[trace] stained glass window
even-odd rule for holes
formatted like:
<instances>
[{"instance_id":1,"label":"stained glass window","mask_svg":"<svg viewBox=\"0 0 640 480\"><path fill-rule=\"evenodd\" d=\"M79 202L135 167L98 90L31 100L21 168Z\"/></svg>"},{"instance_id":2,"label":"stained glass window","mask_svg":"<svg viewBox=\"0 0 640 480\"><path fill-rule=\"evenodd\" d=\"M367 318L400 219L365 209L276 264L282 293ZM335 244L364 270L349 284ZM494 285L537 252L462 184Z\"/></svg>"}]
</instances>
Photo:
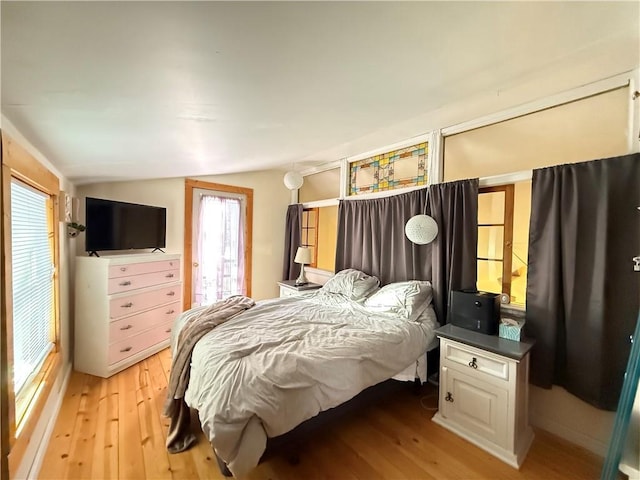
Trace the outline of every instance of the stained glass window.
<instances>
[{"instance_id":1,"label":"stained glass window","mask_svg":"<svg viewBox=\"0 0 640 480\"><path fill-rule=\"evenodd\" d=\"M426 185L428 177L428 143L424 142L415 145L377 155L351 163L350 168L349 195L355 195L421 185Z\"/></svg>"}]
</instances>

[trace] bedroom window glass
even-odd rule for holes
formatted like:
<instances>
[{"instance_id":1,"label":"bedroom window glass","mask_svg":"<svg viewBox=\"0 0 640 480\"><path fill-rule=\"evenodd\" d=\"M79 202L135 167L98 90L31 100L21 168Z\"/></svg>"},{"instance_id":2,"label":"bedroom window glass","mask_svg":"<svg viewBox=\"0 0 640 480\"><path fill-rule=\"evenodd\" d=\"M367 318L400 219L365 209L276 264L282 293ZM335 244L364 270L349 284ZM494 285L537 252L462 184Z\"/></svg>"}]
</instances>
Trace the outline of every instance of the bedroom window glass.
<instances>
[{"instance_id":1,"label":"bedroom window glass","mask_svg":"<svg viewBox=\"0 0 640 480\"><path fill-rule=\"evenodd\" d=\"M522 171L530 169L628 154L629 86L620 88L518 117L444 137L444 182L476 177L485 177Z\"/></svg>"},{"instance_id":2,"label":"bedroom window glass","mask_svg":"<svg viewBox=\"0 0 640 480\"><path fill-rule=\"evenodd\" d=\"M428 142L423 142L415 145L391 151L353 162L349 164L349 195L355 195L396 189L414 186L426 185L428 180Z\"/></svg>"},{"instance_id":3,"label":"bedroom window glass","mask_svg":"<svg viewBox=\"0 0 640 480\"><path fill-rule=\"evenodd\" d=\"M51 328L55 323L54 273L55 271L51 238L52 234L50 212L51 199L46 195L17 180L11 182L11 225L12 247L13 301L13 353L14 365L13 386L18 399L29 384L29 380L37 374L47 356L54 347L55 335Z\"/></svg>"},{"instance_id":4,"label":"bedroom window glass","mask_svg":"<svg viewBox=\"0 0 640 480\"><path fill-rule=\"evenodd\" d=\"M339 198L340 192L340 168L335 168L304 176L304 182L302 186L299 190L299 195L298 202L303 203L312 202L322 200Z\"/></svg>"},{"instance_id":5,"label":"bedroom window glass","mask_svg":"<svg viewBox=\"0 0 640 480\"><path fill-rule=\"evenodd\" d=\"M238 196L218 194L200 194L199 199L199 219L196 231L198 235L198 275L195 282L196 290L196 303L200 305L208 305L232 295L245 294L245 288L244 267L243 263L244 253L243 198Z\"/></svg>"},{"instance_id":6,"label":"bedroom window glass","mask_svg":"<svg viewBox=\"0 0 640 480\"><path fill-rule=\"evenodd\" d=\"M513 184L494 187L480 188L478 202L478 259L477 288L482 291L509 294L512 304L524 307L525 301L527 271L531 184L531 180Z\"/></svg>"},{"instance_id":7,"label":"bedroom window glass","mask_svg":"<svg viewBox=\"0 0 640 480\"><path fill-rule=\"evenodd\" d=\"M303 210L302 223L302 247L308 247L311 251L312 263L308 265L311 267L317 267L318 249L318 227L319 215L318 208L306 208Z\"/></svg>"},{"instance_id":8,"label":"bedroom window glass","mask_svg":"<svg viewBox=\"0 0 640 480\"><path fill-rule=\"evenodd\" d=\"M333 272L335 269L335 264L337 237L337 227L338 205L323 207L318 208L317 261L317 268L323 270Z\"/></svg>"}]
</instances>

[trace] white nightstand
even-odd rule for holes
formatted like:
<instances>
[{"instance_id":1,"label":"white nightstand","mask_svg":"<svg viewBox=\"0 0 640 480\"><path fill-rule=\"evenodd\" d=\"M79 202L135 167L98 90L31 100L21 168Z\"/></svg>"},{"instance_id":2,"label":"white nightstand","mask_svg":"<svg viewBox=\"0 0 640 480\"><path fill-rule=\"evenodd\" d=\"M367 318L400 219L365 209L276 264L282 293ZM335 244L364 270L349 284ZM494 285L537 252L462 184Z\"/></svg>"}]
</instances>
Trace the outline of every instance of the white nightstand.
<instances>
[{"instance_id":1,"label":"white nightstand","mask_svg":"<svg viewBox=\"0 0 640 480\"><path fill-rule=\"evenodd\" d=\"M316 290L322 287L322 285L313 283L308 283L304 285L298 286L295 285L295 280L287 280L278 282L280 290L279 297L298 296L307 295L312 293Z\"/></svg>"},{"instance_id":2,"label":"white nightstand","mask_svg":"<svg viewBox=\"0 0 640 480\"><path fill-rule=\"evenodd\" d=\"M461 436L516 468L521 466L532 442L534 435L528 421L529 353L533 343L519 342L482 334L448 324L436 330L440 343L439 411L433 416L433 421Z\"/></svg>"}]
</instances>

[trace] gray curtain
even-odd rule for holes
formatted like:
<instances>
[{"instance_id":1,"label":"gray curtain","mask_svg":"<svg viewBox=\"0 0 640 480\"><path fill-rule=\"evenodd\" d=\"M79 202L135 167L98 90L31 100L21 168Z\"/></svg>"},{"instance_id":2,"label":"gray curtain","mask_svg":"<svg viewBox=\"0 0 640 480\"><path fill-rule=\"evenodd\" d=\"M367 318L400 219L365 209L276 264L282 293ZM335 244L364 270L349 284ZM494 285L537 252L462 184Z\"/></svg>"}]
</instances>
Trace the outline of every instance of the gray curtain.
<instances>
[{"instance_id":1,"label":"gray curtain","mask_svg":"<svg viewBox=\"0 0 640 480\"><path fill-rule=\"evenodd\" d=\"M300 265L294 262L297 249L301 244L302 228L302 220L303 208L302 204L293 204L288 206L286 217L285 234L285 243L283 267L282 279L287 280L296 279L300 273Z\"/></svg>"},{"instance_id":2,"label":"gray curtain","mask_svg":"<svg viewBox=\"0 0 640 480\"><path fill-rule=\"evenodd\" d=\"M432 185L429 191L428 213L438 222L439 232L433 243L431 260L432 264L431 280L434 293L434 307L441 324L447 323L450 292L456 289L476 289L477 266L478 212L478 178Z\"/></svg>"},{"instance_id":3,"label":"gray curtain","mask_svg":"<svg viewBox=\"0 0 640 480\"><path fill-rule=\"evenodd\" d=\"M534 170L532 185L532 209L530 227L526 323L527 332L538 340L532 352L531 380L535 384L549 389L553 383L562 386L571 393L599 408L616 410L630 348L629 336L633 333L640 304L640 274L633 270L632 258L640 254L640 163L640 153L614 158Z\"/></svg>"},{"instance_id":4,"label":"gray curtain","mask_svg":"<svg viewBox=\"0 0 640 480\"><path fill-rule=\"evenodd\" d=\"M434 293L434 306L440 322L445 324L449 293L451 289L474 288L476 283L477 211L478 179L434 185L430 186L427 212L438 222L439 232L433 243L426 245L416 245L409 241L404 234L405 222L414 215L425 212L426 188L402 194L371 200L344 200L339 203L336 261L336 272L346 268L354 268L378 277L383 284L413 279L432 281Z\"/></svg>"}]
</instances>

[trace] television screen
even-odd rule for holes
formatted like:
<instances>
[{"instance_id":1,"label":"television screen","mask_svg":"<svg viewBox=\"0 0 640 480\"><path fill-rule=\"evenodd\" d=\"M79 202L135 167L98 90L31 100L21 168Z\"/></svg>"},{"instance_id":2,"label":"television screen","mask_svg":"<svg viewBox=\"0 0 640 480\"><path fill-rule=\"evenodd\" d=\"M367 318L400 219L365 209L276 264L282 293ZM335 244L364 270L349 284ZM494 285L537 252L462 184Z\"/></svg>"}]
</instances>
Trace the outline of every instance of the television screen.
<instances>
[{"instance_id":1,"label":"television screen","mask_svg":"<svg viewBox=\"0 0 640 480\"><path fill-rule=\"evenodd\" d=\"M120 250L154 248L164 248L166 240L166 208L86 197L85 212L86 217L85 248L87 252L96 252L106 250Z\"/></svg>"}]
</instances>

